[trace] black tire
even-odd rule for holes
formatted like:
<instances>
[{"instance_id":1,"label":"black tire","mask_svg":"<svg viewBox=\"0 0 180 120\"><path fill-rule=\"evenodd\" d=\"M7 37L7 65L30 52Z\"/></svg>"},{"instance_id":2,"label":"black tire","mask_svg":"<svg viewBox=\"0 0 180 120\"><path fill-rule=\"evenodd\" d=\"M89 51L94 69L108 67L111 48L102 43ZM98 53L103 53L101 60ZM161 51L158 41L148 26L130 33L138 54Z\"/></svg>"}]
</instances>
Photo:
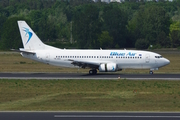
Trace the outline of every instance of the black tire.
<instances>
[{"instance_id":1,"label":"black tire","mask_svg":"<svg viewBox=\"0 0 180 120\"><path fill-rule=\"evenodd\" d=\"M97 74L97 70L89 70L89 74L92 75L93 75Z\"/></svg>"},{"instance_id":2,"label":"black tire","mask_svg":"<svg viewBox=\"0 0 180 120\"><path fill-rule=\"evenodd\" d=\"M93 74L93 70L89 70L89 74L92 75Z\"/></svg>"},{"instance_id":3,"label":"black tire","mask_svg":"<svg viewBox=\"0 0 180 120\"><path fill-rule=\"evenodd\" d=\"M93 74L97 74L97 70L93 70Z\"/></svg>"},{"instance_id":4,"label":"black tire","mask_svg":"<svg viewBox=\"0 0 180 120\"><path fill-rule=\"evenodd\" d=\"M150 71L149 74L153 74L153 71Z\"/></svg>"}]
</instances>

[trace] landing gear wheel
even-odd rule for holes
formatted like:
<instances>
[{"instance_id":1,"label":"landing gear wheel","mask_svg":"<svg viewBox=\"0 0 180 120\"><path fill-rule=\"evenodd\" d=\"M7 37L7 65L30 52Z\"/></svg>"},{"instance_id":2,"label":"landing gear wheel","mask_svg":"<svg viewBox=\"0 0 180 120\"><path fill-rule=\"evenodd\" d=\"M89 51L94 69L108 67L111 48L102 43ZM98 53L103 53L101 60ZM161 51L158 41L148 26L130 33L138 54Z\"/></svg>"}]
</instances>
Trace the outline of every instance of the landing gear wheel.
<instances>
[{"instance_id":1,"label":"landing gear wheel","mask_svg":"<svg viewBox=\"0 0 180 120\"><path fill-rule=\"evenodd\" d=\"M92 75L93 73L93 71L91 70L89 70L89 74Z\"/></svg>"},{"instance_id":2,"label":"landing gear wheel","mask_svg":"<svg viewBox=\"0 0 180 120\"><path fill-rule=\"evenodd\" d=\"M153 74L153 71L150 71L149 74Z\"/></svg>"},{"instance_id":3,"label":"landing gear wheel","mask_svg":"<svg viewBox=\"0 0 180 120\"><path fill-rule=\"evenodd\" d=\"M97 74L97 70L96 69L94 70L89 70L89 74L92 75Z\"/></svg>"}]
</instances>

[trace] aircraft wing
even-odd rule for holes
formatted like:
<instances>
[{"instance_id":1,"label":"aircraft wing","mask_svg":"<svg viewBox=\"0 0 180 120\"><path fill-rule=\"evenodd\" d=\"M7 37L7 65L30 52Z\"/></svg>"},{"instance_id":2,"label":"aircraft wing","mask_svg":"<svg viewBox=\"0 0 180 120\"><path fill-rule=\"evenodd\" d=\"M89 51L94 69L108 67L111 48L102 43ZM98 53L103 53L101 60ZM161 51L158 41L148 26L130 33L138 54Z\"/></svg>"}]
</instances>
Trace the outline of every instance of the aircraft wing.
<instances>
[{"instance_id":1,"label":"aircraft wing","mask_svg":"<svg viewBox=\"0 0 180 120\"><path fill-rule=\"evenodd\" d=\"M27 51L23 49L18 50L14 49L11 49L12 51L25 53L32 54L36 54L36 53L31 51Z\"/></svg>"},{"instance_id":2,"label":"aircraft wing","mask_svg":"<svg viewBox=\"0 0 180 120\"><path fill-rule=\"evenodd\" d=\"M72 61L71 65L72 64L76 66L78 66L82 68L93 68L98 69L100 64L101 63L87 61L80 61L68 59L68 61Z\"/></svg>"}]
</instances>

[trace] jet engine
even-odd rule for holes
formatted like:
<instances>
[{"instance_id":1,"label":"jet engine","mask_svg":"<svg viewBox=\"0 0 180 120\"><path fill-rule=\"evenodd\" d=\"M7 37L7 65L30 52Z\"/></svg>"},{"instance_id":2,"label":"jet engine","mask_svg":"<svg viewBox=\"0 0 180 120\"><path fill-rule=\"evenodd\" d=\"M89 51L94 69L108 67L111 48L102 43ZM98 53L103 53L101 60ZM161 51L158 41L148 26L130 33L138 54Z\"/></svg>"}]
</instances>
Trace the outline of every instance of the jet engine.
<instances>
[{"instance_id":1,"label":"jet engine","mask_svg":"<svg viewBox=\"0 0 180 120\"><path fill-rule=\"evenodd\" d=\"M99 72L116 72L117 70L117 65L114 63L108 63L104 64L101 64L99 67Z\"/></svg>"}]
</instances>

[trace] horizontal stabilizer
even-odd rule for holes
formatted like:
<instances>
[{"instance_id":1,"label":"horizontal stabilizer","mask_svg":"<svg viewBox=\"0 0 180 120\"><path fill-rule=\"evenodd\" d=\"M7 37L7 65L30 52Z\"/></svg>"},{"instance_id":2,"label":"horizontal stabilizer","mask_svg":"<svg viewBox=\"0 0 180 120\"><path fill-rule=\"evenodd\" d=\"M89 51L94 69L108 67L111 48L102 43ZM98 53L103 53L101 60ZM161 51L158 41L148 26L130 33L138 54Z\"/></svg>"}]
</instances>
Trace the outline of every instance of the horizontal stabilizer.
<instances>
[{"instance_id":1,"label":"horizontal stabilizer","mask_svg":"<svg viewBox=\"0 0 180 120\"><path fill-rule=\"evenodd\" d=\"M15 49L11 49L12 51L25 53L32 54L37 54L34 52L25 50L20 48L20 50Z\"/></svg>"}]
</instances>

